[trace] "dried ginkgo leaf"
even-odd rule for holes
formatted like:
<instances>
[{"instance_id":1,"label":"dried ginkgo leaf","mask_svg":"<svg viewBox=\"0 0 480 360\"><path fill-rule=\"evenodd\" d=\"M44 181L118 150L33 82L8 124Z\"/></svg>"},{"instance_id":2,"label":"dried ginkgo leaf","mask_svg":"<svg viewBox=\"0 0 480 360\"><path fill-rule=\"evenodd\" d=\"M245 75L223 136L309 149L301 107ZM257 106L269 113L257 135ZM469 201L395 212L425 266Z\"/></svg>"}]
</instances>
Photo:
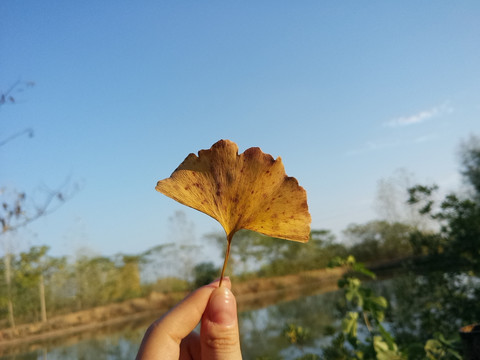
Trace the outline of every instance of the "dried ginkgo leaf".
<instances>
[{"instance_id":1,"label":"dried ginkgo leaf","mask_svg":"<svg viewBox=\"0 0 480 360\"><path fill-rule=\"evenodd\" d=\"M227 252L221 276L222 280L234 232L242 229L252 230L269 236L302 242L309 240L311 219L308 209L306 193L294 177L287 177L280 156L275 160L271 155L263 153L258 147L249 148L239 156L237 144L227 140L220 140L208 150L200 150L198 155L190 154L172 174L169 178L157 182L156 190L183 204L205 213L220 222L227 235Z\"/></svg>"}]
</instances>

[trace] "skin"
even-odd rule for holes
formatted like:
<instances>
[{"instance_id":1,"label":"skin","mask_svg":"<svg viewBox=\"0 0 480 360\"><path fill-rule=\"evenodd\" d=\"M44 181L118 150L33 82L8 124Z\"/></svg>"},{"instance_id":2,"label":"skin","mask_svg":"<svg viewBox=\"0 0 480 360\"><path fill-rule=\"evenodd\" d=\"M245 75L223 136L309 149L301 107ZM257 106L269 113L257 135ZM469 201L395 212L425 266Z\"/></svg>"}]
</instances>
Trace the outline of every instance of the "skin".
<instances>
[{"instance_id":1,"label":"skin","mask_svg":"<svg viewBox=\"0 0 480 360\"><path fill-rule=\"evenodd\" d=\"M146 332L136 358L138 360L151 360L155 359L176 360L241 360L236 301L231 289L231 281L225 277L220 288L218 280L195 290L166 314L152 324ZM192 332L201 320L200 334Z\"/></svg>"}]
</instances>

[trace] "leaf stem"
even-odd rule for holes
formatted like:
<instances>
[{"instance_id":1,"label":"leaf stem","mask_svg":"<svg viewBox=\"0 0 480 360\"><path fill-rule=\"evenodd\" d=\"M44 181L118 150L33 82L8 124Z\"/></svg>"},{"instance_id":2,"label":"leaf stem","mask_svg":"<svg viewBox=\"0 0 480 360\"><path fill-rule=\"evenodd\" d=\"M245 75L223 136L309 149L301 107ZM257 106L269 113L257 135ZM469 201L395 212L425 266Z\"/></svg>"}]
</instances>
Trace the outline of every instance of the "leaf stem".
<instances>
[{"instance_id":1,"label":"leaf stem","mask_svg":"<svg viewBox=\"0 0 480 360\"><path fill-rule=\"evenodd\" d=\"M220 277L219 286L220 287L221 287L224 276L225 271L229 256L230 252L231 242L233 237L233 233L227 235L227 247L225 255L224 263L222 269Z\"/></svg>"},{"instance_id":2,"label":"leaf stem","mask_svg":"<svg viewBox=\"0 0 480 360\"><path fill-rule=\"evenodd\" d=\"M367 312L363 311L362 312L364 320L365 323L369 332L372 333L372 327L368 318Z\"/></svg>"}]
</instances>

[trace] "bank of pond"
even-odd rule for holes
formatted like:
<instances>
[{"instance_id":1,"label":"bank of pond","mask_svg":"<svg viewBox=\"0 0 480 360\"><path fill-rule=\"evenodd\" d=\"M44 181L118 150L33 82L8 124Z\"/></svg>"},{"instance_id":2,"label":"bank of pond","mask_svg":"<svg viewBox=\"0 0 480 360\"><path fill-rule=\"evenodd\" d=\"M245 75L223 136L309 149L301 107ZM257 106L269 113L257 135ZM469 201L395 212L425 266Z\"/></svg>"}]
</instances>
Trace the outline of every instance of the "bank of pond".
<instances>
[{"instance_id":1,"label":"bank of pond","mask_svg":"<svg viewBox=\"0 0 480 360\"><path fill-rule=\"evenodd\" d=\"M345 310L345 295L330 281L305 287L291 286L264 293L270 300L262 303L261 297L244 297L243 302L239 292L238 296L242 351L244 359L297 359L306 354L314 354L320 357L341 329L341 323ZM402 271L398 273L380 273L378 279L365 284L376 293L385 297L389 303L384 323L389 332L394 336L397 343L411 359L421 358L423 348L427 340L437 336L440 331L442 337L454 342L458 340L459 327L480 321L480 308L477 300L480 296L480 280L468 273L447 273L443 272L413 273ZM146 329L158 314L151 314L108 326L100 327L71 335L8 348L0 355L1 360L60 359L103 359L108 360L133 359ZM302 338L292 342L291 329L301 330ZM366 329L359 328L360 335Z\"/></svg>"}]
</instances>

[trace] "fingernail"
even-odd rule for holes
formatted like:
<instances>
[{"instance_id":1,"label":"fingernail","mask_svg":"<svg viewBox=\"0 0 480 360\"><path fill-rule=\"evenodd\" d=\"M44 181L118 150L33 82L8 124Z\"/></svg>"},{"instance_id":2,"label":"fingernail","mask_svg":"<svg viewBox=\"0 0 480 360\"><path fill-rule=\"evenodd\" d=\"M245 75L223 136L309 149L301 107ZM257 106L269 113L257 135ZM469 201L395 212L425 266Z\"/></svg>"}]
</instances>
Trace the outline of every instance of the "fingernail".
<instances>
[{"instance_id":1,"label":"fingernail","mask_svg":"<svg viewBox=\"0 0 480 360\"><path fill-rule=\"evenodd\" d=\"M209 303L209 317L212 322L222 325L232 325L235 323L237 316L236 306L236 302L232 292L226 287L221 287L214 290L210 298Z\"/></svg>"}]
</instances>

